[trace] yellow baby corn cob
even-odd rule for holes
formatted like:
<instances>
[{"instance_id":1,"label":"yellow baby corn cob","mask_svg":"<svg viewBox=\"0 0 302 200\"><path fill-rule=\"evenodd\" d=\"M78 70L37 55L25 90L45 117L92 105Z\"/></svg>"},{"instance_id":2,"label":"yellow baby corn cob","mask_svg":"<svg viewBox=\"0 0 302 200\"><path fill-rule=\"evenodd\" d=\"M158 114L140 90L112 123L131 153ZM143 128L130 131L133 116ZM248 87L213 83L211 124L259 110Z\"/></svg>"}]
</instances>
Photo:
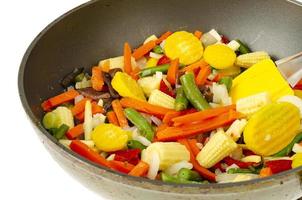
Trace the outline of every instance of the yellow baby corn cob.
<instances>
[{"instance_id":1,"label":"yellow baby corn cob","mask_svg":"<svg viewBox=\"0 0 302 200\"><path fill-rule=\"evenodd\" d=\"M236 141L240 138L245 127L247 123L247 120L245 119L239 119L241 120L237 119L239 120L234 121L231 125L226 132L226 134L232 137L234 141Z\"/></svg>"},{"instance_id":2,"label":"yellow baby corn cob","mask_svg":"<svg viewBox=\"0 0 302 200\"><path fill-rule=\"evenodd\" d=\"M153 67L157 65L158 61L158 59L153 58L149 58L146 64L146 67Z\"/></svg>"},{"instance_id":3,"label":"yellow baby corn cob","mask_svg":"<svg viewBox=\"0 0 302 200\"><path fill-rule=\"evenodd\" d=\"M271 101L267 92L263 92L254 95L239 99L236 103L236 110L248 116L250 116L257 111L266 105L270 103L271 103Z\"/></svg>"},{"instance_id":4,"label":"yellow baby corn cob","mask_svg":"<svg viewBox=\"0 0 302 200\"><path fill-rule=\"evenodd\" d=\"M269 59L270 57L267 52L263 51L256 51L258 52L249 53L241 55L237 57L235 65L246 68L250 67L255 64L262 60Z\"/></svg>"},{"instance_id":5,"label":"yellow baby corn cob","mask_svg":"<svg viewBox=\"0 0 302 200\"><path fill-rule=\"evenodd\" d=\"M206 168L209 168L213 166L218 162L233 152L237 147L237 145L232 138L224 133L219 131L215 135L211 137L207 144L204 147L199 153L196 158L200 165Z\"/></svg>"},{"instance_id":6,"label":"yellow baby corn cob","mask_svg":"<svg viewBox=\"0 0 302 200\"><path fill-rule=\"evenodd\" d=\"M299 109L295 106L289 103L285 102L279 103L274 103L267 105L251 116L245 128L244 133L244 140L248 148L259 155L264 156L269 156L274 154L278 152L288 145L297 134L300 126L300 116Z\"/></svg>"},{"instance_id":7,"label":"yellow baby corn cob","mask_svg":"<svg viewBox=\"0 0 302 200\"><path fill-rule=\"evenodd\" d=\"M172 97L164 93L157 89L151 92L148 102L151 104L156 105L170 109L174 109L175 99Z\"/></svg>"},{"instance_id":8,"label":"yellow baby corn cob","mask_svg":"<svg viewBox=\"0 0 302 200\"><path fill-rule=\"evenodd\" d=\"M178 162L183 161L189 161L190 159L190 154L189 152L184 145L181 144L176 142L157 142L153 143L144 150L143 149L141 159L145 162L149 164L150 164L152 156L153 151L154 152L158 153L160 162L160 170L164 170L168 167Z\"/></svg>"}]
</instances>

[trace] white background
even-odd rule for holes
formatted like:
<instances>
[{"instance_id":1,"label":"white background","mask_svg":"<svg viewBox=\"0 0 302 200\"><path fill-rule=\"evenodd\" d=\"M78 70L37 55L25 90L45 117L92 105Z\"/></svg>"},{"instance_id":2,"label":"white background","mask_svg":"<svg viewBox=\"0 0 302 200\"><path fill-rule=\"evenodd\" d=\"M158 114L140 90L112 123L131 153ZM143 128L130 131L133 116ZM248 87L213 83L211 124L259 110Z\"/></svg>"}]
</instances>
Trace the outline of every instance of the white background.
<instances>
[{"instance_id":1,"label":"white background","mask_svg":"<svg viewBox=\"0 0 302 200\"><path fill-rule=\"evenodd\" d=\"M0 144L0 200L13 199L41 199L45 200L62 199L86 200L103 199L98 196L84 187L62 170L58 164L53 160L40 142L33 130L24 112L19 99L17 87L17 77L19 65L23 55L30 43L39 32L47 25L55 19L69 10L85 2L85 0L9 0L5 1L1 1L0 12L0 75L0 85L2 91L0 95L0 131L1 135Z\"/></svg>"}]
</instances>

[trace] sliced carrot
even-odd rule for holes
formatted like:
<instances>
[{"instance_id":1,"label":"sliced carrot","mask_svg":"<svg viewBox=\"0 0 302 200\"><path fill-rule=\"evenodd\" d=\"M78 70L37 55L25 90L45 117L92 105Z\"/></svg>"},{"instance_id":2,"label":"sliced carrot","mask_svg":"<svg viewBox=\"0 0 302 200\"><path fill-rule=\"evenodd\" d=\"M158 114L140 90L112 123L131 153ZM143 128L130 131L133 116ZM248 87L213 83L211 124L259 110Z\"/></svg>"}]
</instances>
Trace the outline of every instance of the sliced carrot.
<instances>
[{"instance_id":1,"label":"sliced carrot","mask_svg":"<svg viewBox=\"0 0 302 200\"><path fill-rule=\"evenodd\" d=\"M235 110L236 109L236 105L232 105L210 109L206 109L206 110L193 113L177 117L176 117L171 120L175 123L182 124L192 123L193 122L200 121L214 117L231 110Z\"/></svg>"},{"instance_id":2,"label":"sliced carrot","mask_svg":"<svg viewBox=\"0 0 302 200\"><path fill-rule=\"evenodd\" d=\"M163 107L150 104L144 101L142 101L135 99L126 97L121 99L120 102L123 107L130 107L142 112L159 116L163 116L168 112L174 111L172 109L168 109Z\"/></svg>"},{"instance_id":3,"label":"sliced carrot","mask_svg":"<svg viewBox=\"0 0 302 200\"><path fill-rule=\"evenodd\" d=\"M131 71L130 75L134 80L138 80L139 78L139 72L142 70L138 67L136 67Z\"/></svg>"},{"instance_id":4,"label":"sliced carrot","mask_svg":"<svg viewBox=\"0 0 302 200\"><path fill-rule=\"evenodd\" d=\"M112 101L112 106L113 110L115 113L118 120L120 126L122 127L126 127L128 126L128 122L126 117L125 116L124 111L120 102L117 98L116 100Z\"/></svg>"},{"instance_id":5,"label":"sliced carrot","mask_svg":"<svg viewBox=\"0 0 302 200\"><path fill-rule=\"evenodd\" d=\"M131 47L130 47L129 43L126 42L124 45L124 72L125 72L130 75L132 70L131 59L131 53L132 55Z\"/></svg>"},{"instance_id":6,"label":"sliced carrot","mask_svg":"<svg viewBox=\"0 0 302 200\"><path fill-rule=\"evenodd\" d=\"M140 177L144 176L148 171L149 167L150 166L146 163L142 161L140 161L128 174L128 175Z\"/></svg>"},{"instance_id":7,"label":"sliced carrot","mask_svg":"<svg viewBox=\"0 0 302 200\"><path fill-rule=\"evenodd\" d=\"M169 127L161 131L157 132L157 139L160 141L174 141L181 138L184 138L208 132L218 128L229 124L235 120L238 119L242 118L242 114L232 110L228 111L230 112L225 113L210 119L208 119L196 124L183 125L178 127Z\"/></svg>"},{"instance_id":8,"label":"sliced carrot","mask_svg":"<svg viewBox=\"0 0 302 200\"><path fill-rule=\"evenodd\" d=\"M203 33L200 31L196 30L194 33L195 36L199 39L200 39Z\"/></svg>"},{"instance_id":9,"label":"sliced carrot","mask_svg":"<svg viewBox=\"0 0 302 200\"><path fill-rule=\"evenodd\" d=\"M107 74L110 70L110 61L108 60L107 59L101 67L100 67L103 72L107 72Z\"/></svg>"},{"instance_id":10,"label":"sliced carrot","mask_svg":"<svg viewBox=\"0 0 302 200\"><path fill-rule=\"evenodd\" d=\"M80 113L84 112L85 108L86 101L90 99L87 98L85 98L75 104L72 108L71 110L73 115L74 115L74 116L79 114Z\"/></svg>"},{"instance_id":11,"label":"sliced carrot","mask_svg":"<svg viewBox=\"0 0 302 200\"><path fill-rule=\"evenodd\" d=\"M193 152L187 139L182 139L178 140L178 142L184 145L190 153L190 161L193 165L193 168L203 177L210 181L214 182L216 181L216 177L215 173L214 173L207 169L203 167L197 162L196 157L195 157Z\"/></svg>"},{"instance_id":12,"label":"sliced carrot","mask_svg":"<svg viewBox=\"0 0 302 200\"><path fill-rule=\"evenodd\" d=\"M135 59L136 60L140 59L142 57L150 51L156 46L156 42L153 40L151 41L150 41L145 44L144 44L135 50L134 51L132 55Z\"/></svg>"},{"instance_id":13,"label":"sliced carrot","mask_svg":"<svg viewBox=\"0 0 302 200\"><path fill-rule=\"evenodd\" d=\"M178 71L179 65L179 59L174 59L176 60L172 60L168 69L167 75L167 79L170 83L171 85L175 85L176 83Z\"/></svg>"},{"instance_id":14,"label":"sliced carrot","mask_svg":"<svg viewBox=\"0 0 302 200\"><path fill-rule=\"evenodd\" d=\"M77 90L72 89L63 93L51 98L47 100L42 103L42 109L43 107L44 111L48 111L55 107L72 100L77 96L80 94L76 91Z\"/></svg>"},{"instance_id":15,"label":"sliced carrot","mask_svg":"<svg viewBox=\"0 0 302 200\"><path fill-rule=\"evenodd\" d=\"M84 133L83 124L78 124L78 125L68 130L66 134L66 137L71 140L75 139L80 136L80 135Z\"/></svg>"},{"instance_id":16,"label":"sliced carrot","mask_svg":"<svg viewBox=\"0 0 302 200\"><path fill-rule=\"evenodd\" d=\"M171 124L172 123L172 119L177 117L181 115L183 112L171 111L172 112L168 112L164 115L163 122L163 123L167 124Z\"/></svg>"},{"instance_id":17,"label":"sliced carrot","mask_svg":"<svg viewBox=\"0 0 302 200\"><path fill-rule=\"evenodd\" d=\"M215 82L217 82L223 77L225 76L222 74L220 74L218 73L214 78L212 81Z\"/></svg>"},{"instance_id":18,"label":"sliced carrot","mask_svg":"<svg viewBox=\"0 0 302 200\"><path fill-rule=\"evenodd\" d=\"M120 172L128 174L135 166L127 162L118 161L112 160L113 161L109 161L110 165L110 169L111 168Z\"/></svg>"},{"instance_id":19,"label":"sliced carrot","mask_svg":"<svg viewBox=\"0 0 302 200\"><path fill-rule=\"evenodd\" d=\"M267 177L272 175L273 174L271 169L272 168L266 167L261 169L259 174L261 178L262 177Z\"/></svg>"},{"instance_id":20,"label":"sliced carrot","mask_svg":"<svg viewBox=\"0 0 302 200\"><path fill-rule=\"evenodd\" d=\"M209 64L207 63L202 59L190 65L188 65L188 66L181 69L180 72L190 72L194 71L194 70L204 66L206 66Z\"/></svg>"},{"instance_id":21,"label":"sliced carrot","mask_svg":"<svg viewBox=\"0 0 302 200\"><path fill-rule=\"evenodd\" d=\"M159 44L170 36L172 33L171 31L168 31L166 32L160 36L161 37L157 39L156 42L157 46Z\"/></svg>"},{"instance_id":22,"label":"sliced carrot","mask_svg":"<svg viewBox=\"0 0 302 200\"><path fill-rule=\"evenodd\" d=\"M195 139L188 139L188 142L194 156L196 157L200 151L200 150L197 146L197 140Z\"/></svg>"},{"instance_id":23,"label":"sliced carrot","mask_svg":"<svg viewBox=\"0 0 302 200\"><path fill-rule=\"evenodd\" d=\"M109 111L108 113L107 111L107 115L106 113L109 123L114 124L114 125L119 126L119 123L115 113L113 111Z\"/></svg>"},{"instance_id":24,"label":"sliced carrot","mask_svg":"<svg viewBox=\"0 0 302 200\"><path fill-rule=\"evenodd\" d=\"M103 77L102 70L99 66L96 66L92 68L92 74L91 78L92 88L97 91L101 91L104 85L104 81Z\"/></svg>"},{"instance_id":25,"label":"sliced carrot","mask_svg":"<svg viewBox=\"0 0 302 200\"><path fill-rule=\"evenodd\" d=\"M92 103L91 101L92 109L92 113L93 115L99 113L104 113L104 111L103 107L102 107L98 105L97 104L97 103L93 101ZM76 119L82 122L84 119L84 112L82 112L76 115L75 116Z\"/></svg>"},{"instance_id":26,"label":"sliced carrot","mask_svg":"<svg viewBox=\"0 0 302 200\"><path fill-rule=\"evenodd\" d=\"M201 67L201 68L195 80L196 84L199 86L204 85L206 80L207 80L207 77L211 74L211 70L209 66L210 65L208 65Z\"/></svg>"}]
</instances>

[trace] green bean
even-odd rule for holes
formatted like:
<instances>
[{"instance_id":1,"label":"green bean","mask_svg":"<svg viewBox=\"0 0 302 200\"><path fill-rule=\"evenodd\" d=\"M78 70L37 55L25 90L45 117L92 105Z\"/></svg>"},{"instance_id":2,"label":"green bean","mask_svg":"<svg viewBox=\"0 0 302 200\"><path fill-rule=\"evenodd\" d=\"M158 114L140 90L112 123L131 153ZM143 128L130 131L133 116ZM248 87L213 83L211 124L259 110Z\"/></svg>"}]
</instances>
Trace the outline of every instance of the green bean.
<instances>
[{"instance_id":1,"label":"green bean","mask_svg":"<svg viewBox=\"0 0 302 200\"><path fill-rule=\"evenodd\" d=\"M181 179L180 178L169 175L163 172L161 174L161 180L164 182L172 183L183 184L202 184L203 182L192 181Z\"/></svg>"},{"instance_id":2,"label":"green bean","mask_svg":"<svg viewBox=\"0 0 302 200\"><path fill-rule=\"evenodd\" d=\"M55 138L59 140L60 139L62 138L69 129L69 126L68 126L64 124L63 123L60 127L53 131L54 132L53 134Z\"/></svg>"},{"instance_id":3,"label":"green bean","mask_svg":"<svg viewBox=\"0 0 302 200\"><path fill-rule=\"evenodd\" d=\"M177 88L176 93L175 106L175 110L178 111L184 110L186 109L188 105L188 101L185 95L182 87L178 87L180 88Z\"/></svg>"},{"instance_id":4,"label":"green bean","mask_svg":"<svg viewBox=\"0 0 302 200\"><path fill-rule=\"evenodd\" d=\"M240 45L240 46L238 50L241 54L246 54L251 52L251 50L247 47L249 46L247 46L238 39L236 40Z\"/></svg>"},{"instance_id":5,"label":"green bean","mask_svg":"<svg viewBox=\"0 0 302 200\"><path fill-rule=\"evenodd\" d=\"M232 78L230 77L222 77L219 81L220 84L224 84L227 88L227 89L229 92L232 86Z\"/></svg>"},{"instance_id":6,"label":"green bean","mask_svg":"<svg viewBox=\"0 0 302 200\"><path fill-rule=\"evenodd\" d=\"M194 77L193 73L188 73L181 76L180 79L181 84L182 84L185 95L191 104L198 110L204 110L210 108L210 106L203 96L195 83Z\"/></svg>"},{"instance_id":7,"label":"green bean","mask_svg":"<svg viewBox=\"0 0 302 200\"><path fill-rule=\"evenodd\" d=\"M230 168L232 169L228 169L227 172L229 174L246 173L245 174L249 173L248 174L254 173L252 174L254 174L257 172L255 171L250 170L252 169L248 169L234 168Z\"/></svg>"},{"instance_id":8,"label":"green bean","mask_svg":"<svg viewBox=\"0 0 302 200\"><path fill-rule=\"evenodd\" d=\"M277 153L272 156L276 157L281 157L286 156L291 152L293 147L295 143L300 143L298 142L302 141L302 133L299 133L299 134L295 136L295 137L292 141L292 142L287 145L287 146Z\"/></svg>"},{"instance_id":9,"label":"green bean","mask_svg":"<svg viewBox=\"0 0 302 200\"><path fill-rule=\"evenodd\" d=\"M143 69L140 73L140 77L143 77L150 76L156 73L156 72L160 72L165 73L167 72L170 65L171 64L164 64L162 65L161 65L153 67L149 67L145 69Z\"/></svg>"},{"instance_id":10,"label":"green bean","mask_svg":"<svg viewBox=\"0 0 302 200\"><path fill-rule=\"evenodd\" d=\"M75 77L75 82L80 82L84 79L85 75L84 73L81 73Z\"/></svg>"},{"instance_id":11,"label":"green bean","mask_svg":"<svg viewBox=\"0 0 302 200\"><path fill-rule=\"evenodd\" d=\"M158 45L153 48L153 52L159 54L163 54L164 52L162 48L160 48L162 47Z\"/></svg>"},{"instance_id":12,"label":"green bean","mask_svg":"<svg viewBox=\"0 0 302 200\"><path fill-rule=\"evenodd\" d=\"M183 168L179 170L178 173L177 177L182 180L195 181L202 181L202 179L198 172L185 168Z\"/></svg>"},{"instance_id":13,"label":"green bean","mask_svg":"<svg viewBox=\"0 0 302 200\"><path fill-rule=\"evenodd\" d=\"M154 131L150 123L138 112L135 109L131 108L126 108L124 111L125 114L127 118L128 119L136 126L142 135L146 137L149 141L152 141L154 136Z\"/></svg>"},{"instance_id":14,"label":"green bean","mask_svg":"<svg viewBox=\"0 0 302 200\"><path fill-rule=\"evenodd\" d=\"M131 149L141 149L142 150L146 148L147 147L138 141L134 140L129 140L127 143L128 148Z\"/></svg>"}]
</instances>

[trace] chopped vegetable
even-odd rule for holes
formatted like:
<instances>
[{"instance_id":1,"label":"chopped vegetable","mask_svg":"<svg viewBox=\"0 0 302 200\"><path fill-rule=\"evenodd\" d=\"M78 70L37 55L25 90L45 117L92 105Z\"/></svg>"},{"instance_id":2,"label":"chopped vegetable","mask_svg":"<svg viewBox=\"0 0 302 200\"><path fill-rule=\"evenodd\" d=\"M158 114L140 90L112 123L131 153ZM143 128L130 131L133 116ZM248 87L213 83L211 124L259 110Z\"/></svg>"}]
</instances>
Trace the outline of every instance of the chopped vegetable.
<instances>
[{"instance_id":1,"label":"chopped vegetable","mask_svg":"<svg viewBox=\"0 0 302 200\"><path fill-rule=\"evenodd\" d=\"M208 76L211 74L211 70L209 66L207 65L202 67L201 66L199 73L197 75L196 79L195 79L197 87L198 86L204 85L206 81Z\"/></svg>"},{"instance_id":2,"label":"chopped vegetable","mask_svg":"<svg viewBox=\"0 0 302 200\"><path fill-rule=\"evenodd\" d=\"M146 68L148 68L156 66L159 60L159 59L154 58L150 57L147 62L146 64Z\"/></svg>"},{"instance_id":3,"label":"chopped vegetable","mask_svg":"<svg viewBox=\"0 0 302 200\"><path fill-rule=\"evenodd\" d=\"M62 123L60 118L56 113L52 112L49 112L45 114L42 121L43 126L47 129L58 128L61 124Z\"/></svg>"},{"instance_id":4,"label":"chopped vegetable","mask_svg":"<svg viewBox=\"0 0 302 200\"><path fill-rule=\"evenodd\" d=\"M78 125L68 130L66 134L66 137L71 140L74 139L75 139L84 133L84 131L83 124L78 124Z\"/></svg>"},{"instance_id":5,"label":"chopped vegetable","mask_svg":"<svg viewBox=\"0 0 302 200\"><path fill-rule=\"evenodd\" d=\"M239 49L238 49L241 54L246 54L251 52L251 50L247 47L249 46L245 46L247 45L241 42L241 41L237 39L236 41L240 44L240 45Z\"/></svg>"},{"instance_id":6,"label":"chopped vegetable","mask_svg":"<svg viewBox=\"0 0 302 200\"><path fill-rule=\"evenodd\" d=\"M292 149L293 152L296 153L302 153L302 147L300 143L298 144L299 143L295 143Z\"/></svg>"},{"instance_id":7,"label":"chopped vegetable","mask_svg":"<svg viewBox=\"0 0 302 200\"><path fill-rule=\"evenodd\" d=\"M156 41L158 39L156 35L149 35L151 36L147 37L143 43L144 44L145 44L151 41Z\"/></svg>"},{"instance_id":8,"label":"chopped vegetable","mask_svg":"<svg viewBox=\"0 0 302 200\"><path fill-rule=\"evenodd\" d=\"M224 84L229 92L232 86L232 78L230 77L224 76L226 77L222 77L219 81L220 84Z\"/></svg>"},{"instance_id":9,"label":"chopped vegetable","mask_svg":"<svg viewBox=\"0 0 302 200\"><path fill-rule=\"evenodd\" d=\"M239 120L235 120L231 125L226 132L226 134L232 137L234 141L237 141L241 136L247 123L247 120L245 119L241 119Z\"/></svg>"},{"instance_id":10,"label":"chopped vegetable","mask_svg":"<svg viewBox=\"0 0 302 200\"><path fill-rule=\"evenodd\" d=\"M128 122L125 116L124 111L121 104L120 105L120 101L116 99L117 100L112 101L112 106L113 110L115 113L118 120L119 124L122 128L127 127L128 127Z\"/></svg>"},{"instance_id":11,"label":"chopped vegetable","mask_svg":"<svg viewBox=\"0 0 302 200\"><path fill-rule=\"evenodd\" d=\"M182 86L176 89L176 97L174 105L174 109L177 111L185 110L188 106L188 99L187 99L183 90L183 87Z\"/></svg>"},{"instance_id":12,"label":"chopped vegetable","mask_svg":"<svg viewBox=\"0 0 302 200\"><path fill-rule=\"evenodd\" d=\"M68 91L56 96L51 98L47 100L42 103L42 107L44 111L48 111L53 108L67 102L72 100L77 96L80 94L75 90L73 88L72 90L68 90Z\"/></svg>"},{"instance_id":13,"label":"chopped vegetable","mask_svg":"<svg viewBox=\"0 0 302 200\"><path fill-rule=\"evenodd\" d=\"M257 175L257 173L249 169L245 169L235 168L231 168L227 170L227 173L230 174L238 174L242 173L245 174L249 174L256 173Z\"/></svg>"},{"instance_id":14,"label":"chopped vegetable","mask_svg":"<svg viewBox=\"0 0 302 200\"><path fill-rule=\"evenodd\" d=\"M194 107L198 110L204 110L210 108L210 107L207 101L204 99L196 85L194 80L194 76L192 73L188 73L180 77L180 80L183 87L184 92L187 98Z\"/></svg>"},{"instance_id":15,"label":"chopped vegetable","mask_svg":"<svg viewBox=\"0 0 302 200\"><path fill-rule=\"evenodd\" d=\"M124 61L124 72L130 75L131 71L132 71L131 58L131 54L132 54L130 45L128 45L130 44L126 42L124 45L124 57L123 55Z\"/></svg>"},{"instance_id":16,"label":"chopped vegetable","mask_svg":"<svg viewBox=\"0 0 302 200\"><path fill-rule=\"evenodd\" d=\"M127 143L127 147L130 149L141 149L142 150L146 148L147 147L140 142L136 140L129 140Z\"/></svg>"},{"instance_id":17,"label":"chopped vegetable","mask_svg":"<svg viewBox=\"0 0 302 200\"><path fill-rule=\"evenodd\" d=\"M241 161L245 162L260 163L262 159L261 156L255 155L249 155L251 156L247 156L241 159Z\"/></svg>"},{"instance_id":18,"label":"chopped vegetable","mask_svg":"<svg viewBox=\"0 0 302 200\"><path fill-rule=\"evenodd\" d=\"M213 98L213 102L224 106L233 104L232 103L232 101L231 97L229 97L227 88L225 84L221 84L213 83L212 88Z\"/></svg>"},{"instance_id":19,"label":"chopped vegetable","mask_svg":"<svg viewBox=\"0 0 302 200\"><path fill-rule=\"evenodd\" d=\"M116 115L114 111L109 111L108 113L107 111L107 116L109 123L113 124L117 126L119 126L119 123Z\"/></svg>"},{"instance_id":20,"label":"chopped vegetable","mask_svg":"<svg viewBox=\"0 0 302 200\"><path fill-rule=\"evenodd\" d=\"M124 69L124 56L120 56L118 57L111 58L104 60L103 60L99 62L99 66L102 67L102 68L104 72L108 72L110 69L121 68L119 69ZM134 57L132 55L131 60L131 65L132 67L136 67L136 62ZM108 66L109 70L104 70L104 66Z\"/></svg>"},{"instance_id":21,"label":"chopped vegetable","mask_svg":"<svg viewBox=\"0 0 302 200\"><path fill-rule=\"evenodd\" d=\"M234 51L236 51L240 48L240 44L235 40L230 41L227 45L229 47Z\"/></svg>"},{"instance_id":22,"label":"chopped vegetable","mask_svg":"<svg viewBox=\"0 0 302 200\"><path fill-rule=\"evenodd\" d=\"M194 72L194 70L207 66L208 66L208 63L207 63L202 59L189 65L180 70L182 72Z\"/></svg>"},{"instance_id":23,"label":"chopped vegetable","mask_svg":"<svg viewBox=\"0 0 302 200\"><path fill-rule=\"evenodd\" d=\"M169 67L167 74L167 79L171 85L175 85L177 81L178 72L179 64L179 60L178 58L173 60L172 60Z\"/></svg>"},{"instance_id":24,"label":"chopped vegetable","mask_svg":"<svg viewBox=\"0 0 302 200\"><path fill-rule=\"evenodd\" d=\"M204 56L205 61L215 68L218 69L223 69L227 68L232 67L236 60L236 55L234 51L232 49L225 45L219 44L215 44L209 46L205 49Z\"/></svg>"},{"instance_id":25,"label":"chopped vegetable","mask_svg":"<svg viewBox=\"0 0 302 200\"><path fill-rule=\"evenodd\" d=\"M104 81L102 71L100 67L97 66L92 68L92 76L91 78L92 88L97 91L101 91L103 87L104 83Z\"/></svg>"},{"instance_id":26,"label":"chopped vegetable","mask_svg":"<svg viewBox=\"0 0 302 200\"><path fill-rule=\"evenodd\" d=\"M222 38L221 37L219 33L214 29L213 29L208 32L202 35L201 40L204 46L206 47L210 45L214 44L221 41Z\"/></svg>"},{"instance_id":27,"label":"chopped vegetable","mask_svg":"<svg viewBox=\"0 0 302 200\"><path fill-rule=\"evenodd\" d=\"M248 68L257 63L263 60L270 59L270 57L267 52L262 51L258 51L258 52L249 53L238 56L236 60L236 65L241 67Z\"/></svg>"},{"instance_id":28,"label":"chopped vegetable","mask_svg":"<svg viewBox=\"0 0 302 200\"><path fill-rule=\"evenodd\" d=\"M159 54L163 54L164 52L162 48L158 45L157 45L153 48L153 52Z\"/></svg>"},{"instance_id":29,"label":"chopped vegetable","mask_svg":"<svg viewBox=\"0 0 302 200\"><path fill-rule=\"evenodd\" d=\"M151 67L141 70L140 75L140 77L144 77L152 75L156 73L156 72L160 72L164 73L167 72L170 65L168 64L161 64L163 65L159 65L155 67Z\"/></svg>"},{"instance_id":30,"label":"chopped vegetable","mask_svg":"<svg viewBox=\"0 0 302 200\"><path fill-rule=\"evenodd\" d=\"M193 33L195 34L193 35L199 39L201 39L203 33L200 31L197 30Z\"/></svg>"},{"instance_id":31,"label":"chopped vegetable","mask_svg":"<svg viewBox=\"0 0 302 200\"><path fill-rule=\"evenodd\" d=\"M172 33L173 32L169 31L166 32L160 36L161 37L156 40L156 44L160 44L161 43L169 37Z\"/></svg>"},{"instance_id":32,"label":"chopped vegetable","mask_svg":"<svg viewBox=\"0 0 302 200\"><path fill-rule=\"evenodd\" d=\"M83 98L83 99L76 103L71 110L73 115L74 116L79 114L83 112L84 112L85 108L86 101L90 101L89 100L88 98Z\"/></svg>"},{"instance_id":33,"label":"chopped vegetable","mask_svg":"<svg viewBox=\"0 0 302 200\"><path fill-rule=\"evenodd\" d=\"M144 77L137 80L137 82L142 89L146 96L150 96L150 95L152 91L160 88L160 84L162 80L162 73L160 72L155 72L157 73L152 76Z\"/></svg>"},{"instance_id":34,"label":"chopped vegetable","mask_svg":"<svg viewBox=\"0 0 302 200\"><path fill-rule=\"evenodd\" d=\"M84 131L85 140L91 140L91 133L93 129L92 118L92 106L90 101L86 101L85 106L84 123L83 125Z\"/></svg>"},{"instance_id":35,"label":"chopped vegetable","mask_svg":"<svg viewBox=\"0 0 302 200\"><path fill-rule=\"evenodd\" d=\"M271 160L273 161L269 161L265 162L265 165L270 168L273 174L274 174L284 171L291 169L292 169L292 160Z\"/></svg>"},{"instance_id":36,"label":"chopped vegetable","mask_svg":"<svg viewBox=\"0 0 302 200\"><path fill-rule=\"evenodd\" d=\"M278 102L286 102L290 103L294 105L299 109L300 113L300 117L302 118L302 99L299 98L299 97L291 95L287 95L285 96L284 96L278 99Z\"/></svg>"},{"instance_id":37,"label":"chopped vegetable","mask_svg":"<svg viewBox=\"0 0 302 200\"><path fill-rule=\"evenodd\" d=\"M299 129L300 125L300 117L299 110L293 105L289 103L281 102L283 103L274 103L267 105L253 115L249 120L245 128L244 133L244 140L248 148L259 155L266 156L272 155L278 152L288 145L293 139L296 135Z\"/></svg>"},{"instance_id":38,"label":"chopped vegetable","mask_svg":"<svg viewBox=\"0 0 302 200\"><path fill-rule=\"evenodd\" d=\"M118 161L112 160L113 161L109 161L110 165L111 168L122 173L128 174L129 173L133 170L135 166L129 163L125 162Z\"/></svg>"},{"instance_id":39,"label":"chopped vegetable","mask_svg":"<svg viewBox=\"0 0 302 200\"><path fill-rule=\"evenodd\" d=\"M292 158L292 166L291 164L292 168L296 168L302 166L302 153L299 153L295 154Z\"/></svg>"},{"instance_id":40,"label":"chopped vegetable","mask_svg":"<svg viewBox=\"0 0 302 200\"><path fill-rule=\"evenodd\" d=\"M65 133L69 130L69 126L65 124L63 124L58 128L52 129L53 136L57 139L59 140L60 139L64 137Z\"/></svg>"},{"instance_id":41,"label":"chopped vegetable","mask_svg":"<svg viewBox=\"0 0 302 200\"><path fill-rule=\"evenodd\" d=\"M135 49L132 55L135 59L136 60L140 59L142 57L150 51L156 46L156 42L153 40L152 40L148 42L139 47L140 48Z\"/></svg>"},{"instance_id":42,"label":"chopped vegetable","mask_svg":"<svg viewBox=\"0 0 302 200\"><path fill-rule=\"evenodd\" d=\"M268 167L264 167L266 168L262 168L260 171L259 176L263 178L266 177L271 176L273 174L270 168Z\"/></svg>"},{"instance_id":43,"label":"chopped vegetable","mask_svg":"<svg viewBox=\"0 0 302 200\"><path fill-rule=\"evenodd\" d=\"M138 177L142 176L146 174L149 168L149 165L146 163L142 161L140 161L128 174L132 176L136 176Z\"/></svg>"},{"instance_id":44,"label":"chopped vegetable","mask_svg":"<svg viewBox=\"0 0 302 200\"><path fill-rule=\"evenodd\" d=\"M172 97L164 93L157 89L152 91L149 97L148 102L149 103L156 106L160 106L169 109L174 109L175 99Z\"/></svg>"},{"instance_id":45,"label":"chopped vegetable","mask_svg":"<svg viewBox=\"0 0 302 200\"><path fill-rule=\"evenodd\" d=\"M290 151L291 152L294 145L294 144L298 143L302 141L302 133L298 133L300 134L297 134L294 138L288 145L278 152L279 153L274 154L274 157L281 157L289 155Z\"/></svg>"},{"instance_id":46,"label":"chopped vegetable","mask_svg":"<svg viewBox=\"0 0 302 200\"><path fill-rule=\"evenodd\" d=\"M181 161L179 162L178 162L170 166L164 170L164 174L165 173L169 175L173 175L173 176L178 174L178 172L182 169L192 169L193 167L193 166L190 162L186 161Z\"/></svg>"}]
</instances>

